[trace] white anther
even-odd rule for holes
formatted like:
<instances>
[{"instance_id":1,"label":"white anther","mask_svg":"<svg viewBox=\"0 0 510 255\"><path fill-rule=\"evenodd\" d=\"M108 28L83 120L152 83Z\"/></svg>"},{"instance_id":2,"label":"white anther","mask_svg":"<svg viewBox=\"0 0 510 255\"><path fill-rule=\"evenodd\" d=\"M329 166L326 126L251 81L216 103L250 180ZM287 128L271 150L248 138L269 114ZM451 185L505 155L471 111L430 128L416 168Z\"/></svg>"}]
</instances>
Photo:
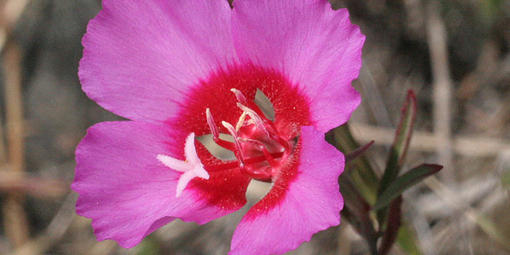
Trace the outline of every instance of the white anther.
<instances>
[{"instance_id":1,"label":"white anther","mask_svg":"<svg viewBox=\"0 0 510 255\"><path fill-rule=\"evenodd\" d=\"M222 121L222 124L232 136L234 140L234 144L236 148L236 152L235 153L238 158L241 167L244 167L244 157L242 148L240 143L240 139L235 128L229 123L225 121Z\"/></svg>"},{"instance_id":2,"label":"white anther","mask_svg":"<svg viewBox=\"0 0 510 255\"><path fill-rule=\"evenodd\" d=\"M255 111L240 103L237 103L237 106L251 118L251 120L253 120L257 128L263 130L266 136L269 137L270 137L270 135L264 124L264 122L263 120Z\"/></svg>"},{"instance_id":3,"label":"white anther","mask_svg":"<svg viewBox=\"0 0 510 255\"><path fill-rule=\"evenodd\" d=\"M246 104L247 100L243 93L241 91L234 88L231 88L230 91L234 93L237 100L239 102L243 104Z\"/></svg>"},{"instance_id":4,"label":"white anther","mask_svg":"<svg viewBox=\"0 0 510 255\"><path fill-rule=\"evenodd\" d=\"M247 116L247 113L245 112L243 112L238 121L236 125L236 131L239 131L242 126L244 125L246 116Z\"/></svg>"},{"instance_id":5,"label":"white anther","mask_svg":"<svg viewBox=\"0 0 510 255\"><path fill-rule=\"evenodd\" d=\"M209 108L206 108L206 115L207 123L210 129L211 133L215 139L219 138L219 133L216 125L212 115Z\"/></svg>"}]
</instances>

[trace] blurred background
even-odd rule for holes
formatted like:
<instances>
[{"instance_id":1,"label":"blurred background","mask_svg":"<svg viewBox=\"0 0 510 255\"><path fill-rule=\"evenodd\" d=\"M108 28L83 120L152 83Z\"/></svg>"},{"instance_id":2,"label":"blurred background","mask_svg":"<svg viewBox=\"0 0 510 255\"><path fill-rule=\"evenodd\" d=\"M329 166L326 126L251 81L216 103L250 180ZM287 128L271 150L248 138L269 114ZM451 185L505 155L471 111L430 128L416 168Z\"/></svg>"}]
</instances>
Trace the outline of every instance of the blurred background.
<instances>
[{"instance_id":1,"label":"blurred background","mask_svg":"<svg viewBox=\"0 0 510 255\"><path fill-rule=\"evenodd\" d=\"M443 164L446 169L405 193L404 217L415 233L417 249L424 254L510 254L510 207L508 190L510 186L510 0L331 0L334 8L348 8L354 21L368 38L363 53L364 64L359 79L353 84L363 95L363 104L356 112L350 124L352 131L361 144L375 139L375 145L367 153L376 169L383 168L407 89L414 89L418 98L418 114L416 127L407 162L410 167L426 162ZM0 254L224 254L228 252L232 233L244 212L239 212L202 226L176 221L157 231L134 249L124 250L111 241L96 242L89 220L76 216L74 209L76 194L68 189L74 175L74 149L89 126L101 121L119 119L99 107L81 91L76 69L83 50L80 42L89 20L102 8L99 0L0 0ZM366 245L345 220L340 227L333 227L314 236L312 240L289 254L368 254ZM406 254L397 244L390 254Z\"/></svg>"}]
</instances>

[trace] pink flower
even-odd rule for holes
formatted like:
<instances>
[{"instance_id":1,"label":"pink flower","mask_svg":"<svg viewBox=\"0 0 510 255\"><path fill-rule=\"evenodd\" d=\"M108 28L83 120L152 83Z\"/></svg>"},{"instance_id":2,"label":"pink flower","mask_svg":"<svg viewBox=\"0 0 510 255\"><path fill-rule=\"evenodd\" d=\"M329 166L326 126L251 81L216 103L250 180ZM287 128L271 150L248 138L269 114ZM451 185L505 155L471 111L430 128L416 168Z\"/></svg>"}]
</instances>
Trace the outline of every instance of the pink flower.
<instances>
[{"instance_id":1,"label":"pink flower","mask_svg":"<svg viewBox=\"0 0 510 255\"><path fill-rule=\"evenodd\" d=\"M130 120L100 123L90 128L76 151L76 176L71 188L80 194L76 207L79 215L90 218L98 240L113 239L126 248L133 247L151 232L177 218L202 224L240 209L246 203L245 193L251 179L273 183L270 192L249 210L233 235L230 254L280 254L297 247L317 232L339 224L343 203L337 180L344 167L343 155L323 140L325 132L347 121L360 102L360 95L351 87L351 81L357 77L361 66L361 50L364 38L358 27L350 23L347 10L333 11L327 0L236 0L232 10L226 0L103 0L103 10L90 23L83 41L84 54L80 63L79 76L85 93L104 108ZM237 160L226 161L216 158L195 137L212 135L219 145L234 152ZM258 89L266 95L274 107L274 119L265 115L254 101ZM233 142L220 139L218 133L228 134L235 138Z\"/></svg>"}]
</instances>

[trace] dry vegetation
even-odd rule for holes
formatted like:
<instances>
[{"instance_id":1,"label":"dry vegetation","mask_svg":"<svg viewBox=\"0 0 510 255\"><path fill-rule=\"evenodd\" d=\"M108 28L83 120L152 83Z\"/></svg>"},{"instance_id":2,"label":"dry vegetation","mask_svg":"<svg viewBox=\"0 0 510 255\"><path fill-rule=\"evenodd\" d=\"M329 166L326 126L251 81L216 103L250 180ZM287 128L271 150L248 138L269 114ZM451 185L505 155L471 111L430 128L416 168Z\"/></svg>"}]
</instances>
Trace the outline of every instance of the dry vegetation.
<instances>
[{"instance_id":1,"label":"dry vegetation","mask_svg":"<svg viewBox=\"0 0 510 255\"><path fill-rule=\"evenodd\" d=\"M351 122L352 131L361 142L375 140L376 146L367 151L375 166L382 167L407 89L415 89L419 104L418 122L408 161L410 166L423 162L437 162L446 166L440 175L428 179L422 184L405 193L404 216L417 233L419 249L425 254L510 254L510 223L508 191L510 180L510 0L333 0L333 7L349 7L353 22L359 24L367 39L361 76L353 85L363 94L364 101ZM80 38L84 34L87 22L100 10L100 0L0 0L0 187L0 254L226 254L232 233L242 214L238 213L203 226L177 221L158 231L136 248L129 251L120 248L113 242L96 242L88 220L74 215L75 195L68 189L74 173L73 149L92 123L119 118L101 109L81 92L76 73L81 51ZM366 246L345 220L341 226L317 234L312 240L289 254L366 254ZM403 254L397 245L392 254ZM256 186L248 196L257 197Z\"/></svg>"}]
</instances>

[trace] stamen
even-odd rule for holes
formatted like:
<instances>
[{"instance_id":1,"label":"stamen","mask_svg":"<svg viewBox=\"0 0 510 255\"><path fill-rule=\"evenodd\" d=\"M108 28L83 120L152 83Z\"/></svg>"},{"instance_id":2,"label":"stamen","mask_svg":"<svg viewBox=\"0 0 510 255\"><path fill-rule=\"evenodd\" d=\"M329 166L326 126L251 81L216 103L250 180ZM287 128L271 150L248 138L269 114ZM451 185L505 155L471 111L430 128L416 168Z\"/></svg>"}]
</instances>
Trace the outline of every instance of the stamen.
<instances>
[{"instance_id":1,"label":"stamen","mask_svg":"<svg viewBox=\"0 0 510 255\"><path fill-rule=\"evenodd\" d=\"M240 103L237 103L237 106L247 114L255 123L254 123L258 129L262 130L267 137L268 138L270 138L271 137L269 133L264 124L264 120L254 111L246 106Z\"/></svg>"},{"instance_id":2,"label":"stamen","mask_svg":"<svg viewBox=\"0 0 510 255\"><path fill-rule=\"evenodd\" d=\"M236 131L239 131L242 126L244 125L246 116L247 116L247 113L245 112L243 112L238 121L236 125Z\"/></svg>"},{"instance_id":3,"label":"stamen","mask_svg":"<svg viewBox=\"0 0 510 255\"><path fill-rule=\"evenodd\" d=\"M213 134L214 139L218 139L219 137L219 133L216 125L212 115L210 111L210 108L206 108L206 115L207 123L210 129L212 136Z\"/></svg>"},{"instance_id":4,"label":"stamen","mask_svg":"<svg viewBox=\"0 0 510 255\"><path fill-rule=\"evenodd\" d=\"M219 134L218 128L215 123L214 119L211 113L209 108L206 108L206 117L209 128L213 137L213 141L220 146L225 148L226 149L230 150L234 150L235 148L233 144L227 141L220 139Z\"/></svg>"},{"instance_id":5,"label":"stamen","mask_svg":"<svg viewBox=\"0 0 510 255\"><path fill-rule=\"evenodd\" d=\"M290 142L286 140L286 136L280 135L272 119L270 120L265 113L260 109L260 105L248 102L246 96L238 89L232 88L231 91L235 96L237 101L236 106L243 111L234 125L225 121L221 121L222 125L232 137L234 141L220 139L220 131L225 133L221 126L217 126L211 112L210 108L206 108L206 119L213 139L216 144L229 150L235 154L237 160L233 161L228 161L216 166L208 166L208 170L221 171L238 168L243 173L255 179L263 181L271 181L272 177L281 167L282 162L286 160L288 154L292 152L292 146ZM185 186L193 177L191 173L184 172L178 186L178 190L182 190ZM178 164L171 160L160 158L167 164Z\"/></svg>"},{"instance_id":6,"label":"stamen","mask_svg":"<svg viewBox=\"0 0 510 255\"><path fill-rule=\"evenodd\" d=\"M242 92L234 88L231 88L231 92L233 92L235 94L236 98L239 103L245 104L247 103L247 99L246 98Z\"/></svg>"},{"instance_id":7,"label":"stamen","mask_svg":"<svg viewBox=\"0 0 510 255\"><path fill-rule=\"evenodd\" d=\"M222 121L222 124L228 131L232 136L234 139L234 144L236 148L236 149L234 152L239 161L241 169L242 168L243 168L245 164L244 163L244 157L242 148L240 142L239 143L240 140L236 130L235 129L231 124L225 121Z\"/></svg>"}]
</instances>

